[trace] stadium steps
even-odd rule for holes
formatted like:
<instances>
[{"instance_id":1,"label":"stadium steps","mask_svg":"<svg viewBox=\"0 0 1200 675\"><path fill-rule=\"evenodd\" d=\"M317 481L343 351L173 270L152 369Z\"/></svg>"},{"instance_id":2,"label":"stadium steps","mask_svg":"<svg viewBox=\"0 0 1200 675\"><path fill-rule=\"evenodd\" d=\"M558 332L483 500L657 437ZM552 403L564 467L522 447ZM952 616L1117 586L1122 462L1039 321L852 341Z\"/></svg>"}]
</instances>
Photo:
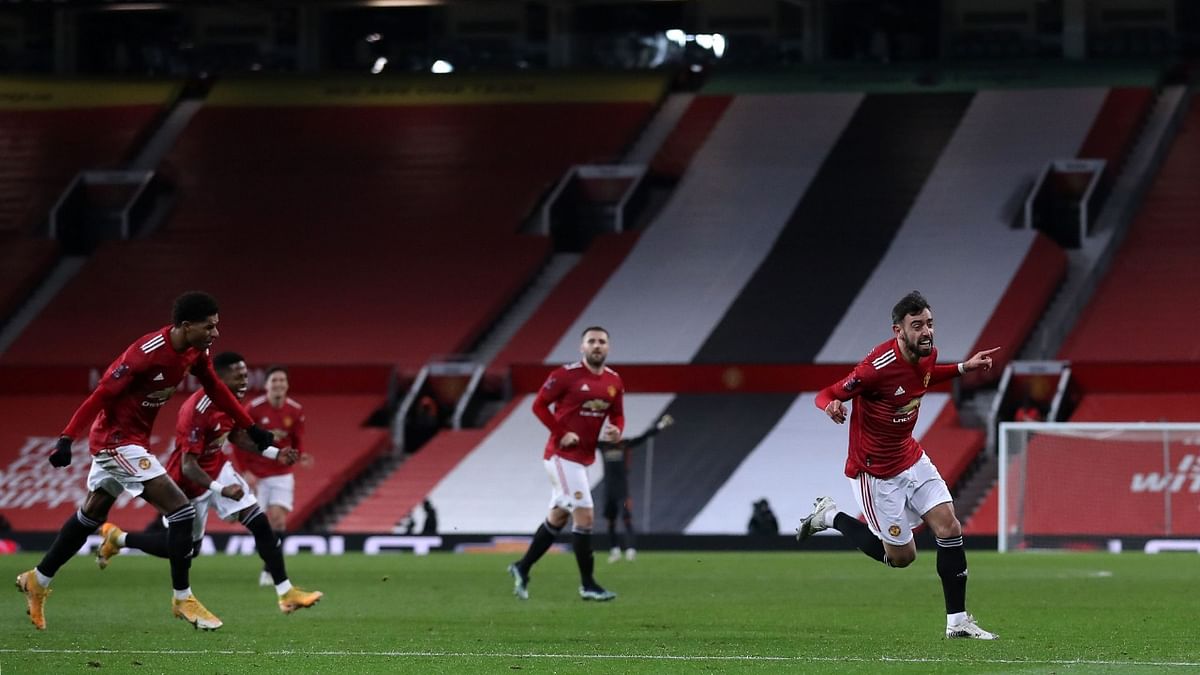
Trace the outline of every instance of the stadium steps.
<instances>
[{"instance_id":1,"label":"stadium steps","mask_svg":"<svg viewBox=\"0 0 1200 675\"><path fill-rule=\"evenodd\" d=\"M1179 297L1193 297L1200 283L1196 275L1195 251L1200 250L1200 234L1194 226L1200 210L1200 194L1196 189L1195 177L1200 169L1200 100L1192 98L1188 103L1183 127L1170 146L1160 171L1155 176L1124 241L1114 257L1110 268L1060 351L1060 356L1071 360L1152 361L1194 361L1200 358L1194 337L1200 330L1200 319L1191 311L1180 311ZM1140 329L1132 342L1111 340L1111 328L1135 306Z\"/></svg>"},{"instance_id":2,"label":"stadium steps","mask_svg":"<svg viewBox=\"0 0 1200 675\"><path fill-rule=\"evenodd\" d=\"M321 525L339 532L359 532L388 531L392 525L432 493L437 485L495 429L504 422L523 399L519 398L509 402L502 412L495 415L483 429L461 430L446 430L437 434L416 453L404 459L378 464L372 479L357 486L356 493L340 500L336 514L331 512ZM444 505L435 501L435 507L448 507L443 511L441 524L443 531L452 531L454 504Z\"/></svg>"},{"instance_id":3,"label":"stadium steps","mask_svg":"<svg viewBox=\"0 0 1200 675\"><path fill-rule=\"evenodd\" d=\"M676 128L695 97L692 93L671 93L665 99L625 156L623 163L649 165L660 149Z\"/></svg>"},{"instance_id":4,"label":"stadium steps","mask_svg":"<svg viewBox=\"0 0 1200 675\"><path fill-rule=\"evenodd\" d=\"M333 530L335 524L348 514L406 461L407 455L396 455L388 453L380 457L340 490L336 497L322 505L301 529L320 532ZM396 521L403 514L396 515Z\"/></svg>"},{"instance_id":5,"label":"stadium steps","mask_svg":"<svg viewBox=\"0 0 1200 675\"><path fill-rule=\"evenodd\" d=\"M693 158L707 140L733 100L732 96L702 96L691 97L685 110L670 133L659 146L650 163L651 174L657 178L678 179L685 173Z\"/></svg>"},{"instance_id":6,"label":"stadium steps","mask_svg":"<svg viewBox=\"0 0 1200 675\"><path fill-rule=\"evenodd\" d=\"M0 299L0 321L6 316L10 317L0 330L0 355L8 348L41 311L78 272L87 260L84 256L61 256L52 264L38 258L54 258L58 250L55 242L35 240L20 240L0 245L1 254L0 278L7 277L11 278L0 282L0 288L12 289L11 293ZM37 276L33 269L20 269L29 266L37 269L48 265L51 271L35 285L29 281ZM15 253L15 259L8 259Z\"/></svg>"},{"instance_id":7,"label":"stadium steps","mask_svg":"<svg viewBox=\"0 0 1200 675\"><path fill-rule=\"evenodd\" d=\"M578 260L541 301L499 353L489 362L488 373L490 379L498 379L507 375L509 367L515 363L539 363L563 333L576 319L598 290L622 263L638 239L638 233L620 233L597 236Z\"/></svg>"},{"instance_id":8,"label":"stadium steps","mask_svg":"<svg viewBox=\"0 0 1200 675\"><path fill-rule=\"evenodd\" d=\"M470 354L470 359L478 363L486 364L491 362L539 309L548 297L552 295L561 281L576 268L584 254L559 252L552 254L536 277L515 300L503 314L490 328Z\"/></svg>"},{"instance_id":9,"label":"stadium steps","mask_svg":"<svg viewBox=\"0 0 1200 675\"><path fill-rule=\"evenodd\" d=\"M1030 336L1021 354L1022 359L1047 359L1056 357L1068 333L1075 324L1112 262L1133 221L1133 217L1149 186L1161 169L1165 156L1186 112L1184 89L1181 85L1164 88L1153 103L1140 130L1121 164L1121 171L1112 182L1111 191L1096 222L1093 233L1079 249L1068 251L1068 274L1063 284Z\"/></svg>"}]
</instances>

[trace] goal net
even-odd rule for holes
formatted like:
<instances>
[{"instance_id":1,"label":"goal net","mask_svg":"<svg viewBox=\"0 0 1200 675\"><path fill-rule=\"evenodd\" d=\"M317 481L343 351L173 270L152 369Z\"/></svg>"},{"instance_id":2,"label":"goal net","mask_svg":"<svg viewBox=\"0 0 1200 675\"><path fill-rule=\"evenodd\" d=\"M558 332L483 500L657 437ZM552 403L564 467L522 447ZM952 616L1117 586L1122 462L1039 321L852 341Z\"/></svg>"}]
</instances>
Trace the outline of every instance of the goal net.
<instances>
[{"instance_id":1,"label":"goal net","mask_svg":"<svg viewBox=\"0 0 1200 675\"><path fill-rule=\"evenodd\" d=\"M1064 423L1004 422L999 430L998 550L1120 547L1123 539L1142 541L1161 538L1200 537L1200 423Z\"/></svg>"}]
</instances>

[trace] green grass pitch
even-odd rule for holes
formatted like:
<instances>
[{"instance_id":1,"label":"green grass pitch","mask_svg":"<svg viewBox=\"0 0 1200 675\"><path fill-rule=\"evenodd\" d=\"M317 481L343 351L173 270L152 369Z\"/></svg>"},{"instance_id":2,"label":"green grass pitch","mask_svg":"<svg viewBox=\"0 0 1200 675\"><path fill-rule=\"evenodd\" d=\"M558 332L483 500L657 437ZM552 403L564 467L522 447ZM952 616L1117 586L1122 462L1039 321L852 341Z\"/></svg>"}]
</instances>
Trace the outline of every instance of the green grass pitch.
<instances>
[{"instance_id":1,"label":"green grass pitch","mask_svg":"<svg viewBox=\"0 0 1200 675\"><path fill-rule=\"evenodd\" d=\"M167 562L143 556L120 556L105 572L81 556L60 572L46 607L48 630L37 632L25 616L23 596L10 585L17 574L37 562L33 553L0 557L0 568L9 586L0 609L0 673L64 672L323 673L398 672L652 673L671 672L906 672L910 673L1087 672L1200 671L1195 629L1200 625L1200 560L1190 554L1010 554L970 551L969 607L984 627L1001 635L999 641L945 640L942 597L932 551L924 551L912 568L890 570L856 553L643 553L636 562L609 564L597 553L597 578L620 597L602 605L579 600L573 557L551 554L535 568L528 603L514 599L505 566L512 557L492 554L296 556L287 560L295 584L327 593L320 605L286 617L277 610L273 590L257 587L258 558L217 556L198 559L192 569L195 594L226 623L215 633L198 632L170 615Z\"/></svg>"}]
</instances>

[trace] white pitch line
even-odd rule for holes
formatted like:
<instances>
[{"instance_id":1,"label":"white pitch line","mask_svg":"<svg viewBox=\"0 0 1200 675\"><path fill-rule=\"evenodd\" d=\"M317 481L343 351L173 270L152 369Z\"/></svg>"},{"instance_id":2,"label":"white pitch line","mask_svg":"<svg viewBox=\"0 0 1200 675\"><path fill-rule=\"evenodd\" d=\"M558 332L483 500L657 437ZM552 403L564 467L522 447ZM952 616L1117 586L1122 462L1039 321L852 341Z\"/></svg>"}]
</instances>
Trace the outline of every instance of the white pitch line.
<instances>
[{"instance_id":1,"label":"white pitch line","mask_svg":"<svg viewBox=\"0 0 1200 675\"><path fill-rule=\"evenodd\" d=\"M331 650L304 651L282 650L265 651L249 650L141 650L0 648L0 654L85 654L108 655L158 655L171 656L194 655L317 656L338 656L441 658L512 658L674 661L758 661L781 662L840 662L881 663L941 663L1007 665L1056 665L1141 666L1198 668L1200 662L1144 661L1123 661L1080 659L1013 659L983 658L869 657L848 657L745 655L570 654L409 651L365 651Z\"/></svg>"}]
</instances>

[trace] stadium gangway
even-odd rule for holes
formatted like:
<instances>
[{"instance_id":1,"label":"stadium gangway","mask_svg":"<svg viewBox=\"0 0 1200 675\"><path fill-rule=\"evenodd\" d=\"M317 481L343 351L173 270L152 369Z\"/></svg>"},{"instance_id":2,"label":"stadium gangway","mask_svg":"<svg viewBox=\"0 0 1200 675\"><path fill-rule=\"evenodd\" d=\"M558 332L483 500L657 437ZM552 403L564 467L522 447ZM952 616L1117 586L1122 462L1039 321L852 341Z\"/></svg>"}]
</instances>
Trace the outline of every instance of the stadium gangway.
<instances>
[{"instance_id":1,"label":"stadium gangway","mask_svg":"<svg viewBox=\"0 0 1200 675\"><path fill-rule=\"evenodd\" d=\"M433 378L442 377L467 377L467 384L456 400L453 414L450 419L452 429L461 430L467 406L477 390L486 369L484 364L468 360L439 360L430 362L421 368L394 413L391 423L392 453L399 456L405 452L405 427L409 412L426 384Z\"/></svg>"}]
</instances>

